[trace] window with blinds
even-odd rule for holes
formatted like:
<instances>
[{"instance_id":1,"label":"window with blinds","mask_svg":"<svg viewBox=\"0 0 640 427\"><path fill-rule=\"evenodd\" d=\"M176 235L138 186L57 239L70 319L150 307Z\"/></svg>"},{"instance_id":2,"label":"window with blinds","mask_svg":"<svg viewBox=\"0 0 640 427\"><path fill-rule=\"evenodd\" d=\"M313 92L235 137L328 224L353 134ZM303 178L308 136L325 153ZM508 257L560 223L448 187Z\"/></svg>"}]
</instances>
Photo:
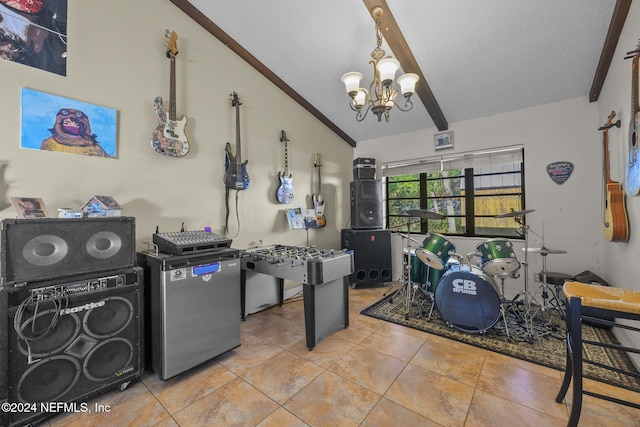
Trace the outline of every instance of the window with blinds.
<instances>
[{"instance_id":1,"label":"window with blinds","mask_svg":"<svg viewBox=\"0 0 640 427\"><path fill-rule=\"evenodd\" d=\"M472 237L498 237L521 238L521 226L514 217L496 218L497 215L525 209L524 184L524 149L520 146L497 149L382 164L382 174L386 182L386 222L389 229L423 234L427 232ZM422 209L442 214L446 218L439 220L424 220L408 216L407 211Z\"/></svg>"}]
</instances>

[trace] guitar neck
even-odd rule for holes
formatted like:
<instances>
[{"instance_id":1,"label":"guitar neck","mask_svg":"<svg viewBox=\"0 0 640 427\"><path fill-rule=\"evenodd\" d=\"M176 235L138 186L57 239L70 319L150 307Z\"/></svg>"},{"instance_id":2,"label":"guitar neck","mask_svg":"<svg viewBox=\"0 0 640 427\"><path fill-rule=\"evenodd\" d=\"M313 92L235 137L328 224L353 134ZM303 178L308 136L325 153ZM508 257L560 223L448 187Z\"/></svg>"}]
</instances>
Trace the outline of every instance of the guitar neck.
<instances>
[{"instance_id":1,"label":"guitar neck","mask_svg":"<svg viewBox=\"0 0 640 427\"><path fill-rule=\"evenodd\" d=\"M288 147L287 142L285 139L284 146L284 156L285 164L284 175L287 176L289 175L288 168Z\"/></svg>"},{"instance_id":2,"label":"guitar neck","mask_svg":"<svg viewBox=\"0 0 640 427\"><path fill-rule=\"evenodd\" d=\"M240 130L240 125L239 100L236 105L236 160L236 164L237 166L241 165L242 161L241 160L241 153Z\"/></svg>"},{"instance_id":3,"label":"guitar neck","mask_svg":"<svg viewBox=\"0 0 640 427\"><path fill-rule=\"evenodd\" d=\"M612 184L613 182L610 176L609 157L608 134L608 129L603 130L603 149L604 153L603 157L604 161L604 166L605 180L606 184Z\"/></svg>"},{"instance_id":4,"label":"guitar neck","mask_svg":"<svg viewBox=\"0 0 640 427\"><path fill-rule=\"evenodd\" d=\"M640 106L638 103L638 67L640 54L636 54L633 59L632 64L632 81L631 104L631 110L634 116L640 111Z\"/></svg>"},{"instance_id":5,"label":"guitar neck","mask_svg":"<svg viewBox=\"0 0 640 427\"><path fill-rule=\"evenodd\" d=\"M169 119L175 121L177 117L176 110L176 88L175 67L176 69L175 62L175 57L170 57L170 94Z\"/></svg>"}]
</instances>

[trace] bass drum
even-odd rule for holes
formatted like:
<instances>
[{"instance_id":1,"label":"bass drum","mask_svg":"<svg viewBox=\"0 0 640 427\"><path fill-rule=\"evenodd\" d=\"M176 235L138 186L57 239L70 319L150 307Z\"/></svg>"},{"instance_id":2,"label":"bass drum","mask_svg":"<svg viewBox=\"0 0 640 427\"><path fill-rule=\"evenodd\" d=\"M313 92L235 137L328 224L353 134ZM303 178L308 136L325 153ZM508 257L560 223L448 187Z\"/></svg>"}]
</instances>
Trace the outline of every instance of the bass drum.
<instances>
[{"instance_id":1,"label":"bass drum","mask_svg":"<svg viewBox=\"0 0 640 427\"><path fill-rule=\"evenodd\" d=\"M435 289L435 304L443 319L455 329L468 333L482 333L495 325L500 318L501 310L498 286L491 277L483 273L480 267L453 265L444 274Z\"/></svg>"}]
</instances>

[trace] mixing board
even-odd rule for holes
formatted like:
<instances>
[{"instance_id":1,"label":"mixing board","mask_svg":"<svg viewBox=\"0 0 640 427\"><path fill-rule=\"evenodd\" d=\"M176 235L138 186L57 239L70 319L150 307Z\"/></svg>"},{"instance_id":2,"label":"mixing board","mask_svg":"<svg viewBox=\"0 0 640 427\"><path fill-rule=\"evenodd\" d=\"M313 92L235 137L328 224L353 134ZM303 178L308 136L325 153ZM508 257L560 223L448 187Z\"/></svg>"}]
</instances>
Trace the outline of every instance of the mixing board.
<instances>
[{"instance_id":1,"label":"mixing board","mask_svg":"<svg viewBox=\"0 0 640 427\"><path fill-rule=\"evenodd\" d=\"M221 235L204 230L189 231L158 233L153 234L153 243L157 246L159 251L175 255L181 255L209 251L221 248L229 248L233 241Z\"/></svg>"}]
</instances>

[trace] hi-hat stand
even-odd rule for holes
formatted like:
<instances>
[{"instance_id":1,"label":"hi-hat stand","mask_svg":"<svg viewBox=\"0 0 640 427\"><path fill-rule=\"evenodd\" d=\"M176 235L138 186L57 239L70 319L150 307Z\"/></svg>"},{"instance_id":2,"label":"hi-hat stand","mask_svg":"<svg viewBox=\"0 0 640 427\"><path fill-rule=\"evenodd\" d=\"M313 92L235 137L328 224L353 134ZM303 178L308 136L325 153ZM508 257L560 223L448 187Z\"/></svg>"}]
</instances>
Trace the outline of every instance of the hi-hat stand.
<instances>
[{"instance_id":1,"label":"hi-hat stand","mask_svg":"<svg viewBox=\"0 0 640 427\"><path fill-rule=\"evenodd\" d=\"M497 215L496 218L500 218L513 217L515 222L520 224L521 234L524 238L525 244L525 258L523 263L524 267L524 289L514 298L513 303L521 297L523 297L523 311L524 309L523 317L525 324L525 328L530 342L533 338L533 320L537 311L534 307L539 305L533 293L529 290L528 257L528 237L529 227L526 223L525 216L535 210L528 210L516 211L512 209L512 211L505 214Z\"/></svg>"}]
</instances>

